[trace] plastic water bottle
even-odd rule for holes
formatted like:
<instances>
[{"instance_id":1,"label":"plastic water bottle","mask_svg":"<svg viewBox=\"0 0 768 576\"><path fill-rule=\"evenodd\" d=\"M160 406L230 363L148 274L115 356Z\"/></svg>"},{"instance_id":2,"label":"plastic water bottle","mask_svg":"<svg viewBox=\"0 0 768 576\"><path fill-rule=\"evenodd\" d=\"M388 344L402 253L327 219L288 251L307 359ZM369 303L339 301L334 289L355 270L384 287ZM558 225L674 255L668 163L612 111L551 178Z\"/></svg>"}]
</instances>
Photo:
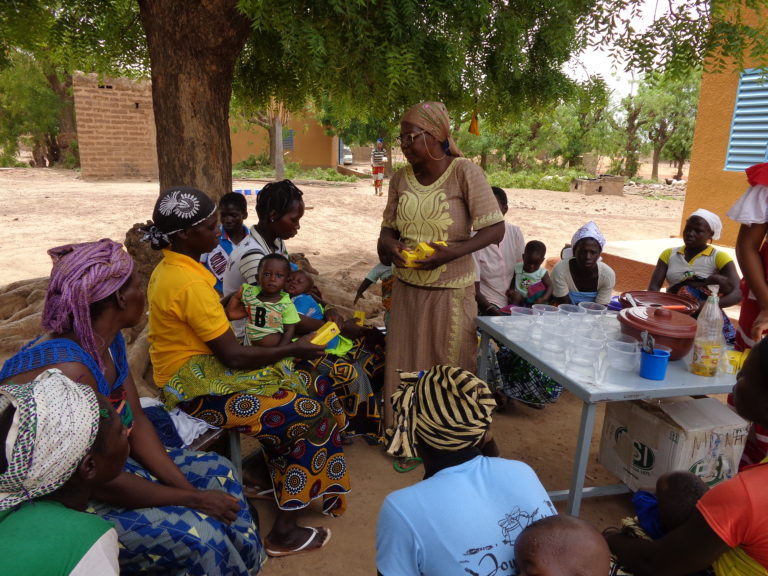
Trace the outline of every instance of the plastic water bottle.
<instances>
[{"instance_id":1,"label":"plastic water bottle","mask_svg":"<svg viewBox=\"0 0 768 576\"><path fill-rule=\"evenodd\" d=\"M701 376L713 377L717 374L719 362L724 353L723 324L722 312L719 306L718 285L707 286L711 293L697 318L697 328L693 348L693 359L691 365L691 372Z\"/></svg>"}]
</instances>

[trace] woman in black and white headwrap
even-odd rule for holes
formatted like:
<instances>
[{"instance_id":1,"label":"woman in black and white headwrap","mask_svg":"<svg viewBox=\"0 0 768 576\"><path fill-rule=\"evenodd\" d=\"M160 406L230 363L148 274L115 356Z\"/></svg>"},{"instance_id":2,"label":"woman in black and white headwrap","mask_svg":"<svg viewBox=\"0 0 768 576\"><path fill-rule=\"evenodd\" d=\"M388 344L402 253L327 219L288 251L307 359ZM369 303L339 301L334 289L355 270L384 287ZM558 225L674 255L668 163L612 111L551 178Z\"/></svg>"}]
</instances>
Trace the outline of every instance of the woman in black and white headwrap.
<instances>
[{"instance_id":1,"label":"woman in black and white headwrap","mask_svg":"<svg viewBox=\"0 0 768 576\"><path fill-rule=\"evenodd\" d=\"M129 451L127 433L120 418L105 399L99 398L91 388L74 382L54 368L44 372L28 384L10 384L0 387L0 487L0 574L97 574L109 576L119 574L117 533L112 525L96 515L83 513L94 488L115 478L121 470Z\"/></svg>"},{"instance_id":2,"label":"woman in black and white headwrap","mask_svg":"<svg viewBox=\"0 0 768 576\"><path fill-rule=\"evenodd\" d=\"M323 347L311 343L311 334L289 344L269 348L244 346L237 341L214 288L216 278L199 263L201 254L209 252L217 245L219 234L215 205L204 192L191 188L172 188L160 194L153 213L153 222L145 231L154 249L163 249L163 258L152 273L148 288L149 315L148 334L155 384L163 390L166 407L177 407L218 427L236 429L259 439L264 448L271 477L260 486L267 498L274 499L279 509L274 525L265 539L265 551L272 556L284 556L320 549L329 541L331 534L328 528L299 526L297 512L318 498L323 501L324 513L334 516L343 514L349 481L340 432L347 426L343 408L332 389L330 379L322 375L309 382L287 376L276 364L285 357L316 358L323 352ZM271 480L273 491L266 485Z\"/></svg>"}]
</instances>

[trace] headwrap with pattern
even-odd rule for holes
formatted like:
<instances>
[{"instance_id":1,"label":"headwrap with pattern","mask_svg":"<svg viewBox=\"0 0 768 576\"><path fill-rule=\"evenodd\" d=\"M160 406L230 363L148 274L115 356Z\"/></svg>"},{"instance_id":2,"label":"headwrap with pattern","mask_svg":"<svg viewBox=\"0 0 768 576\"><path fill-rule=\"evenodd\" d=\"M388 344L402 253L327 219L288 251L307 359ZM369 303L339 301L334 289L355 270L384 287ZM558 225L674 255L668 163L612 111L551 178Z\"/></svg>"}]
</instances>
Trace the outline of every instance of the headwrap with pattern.
<instances>
[{"instance_id":1,"label":"headwrap with pattern","mask_svg":"<svg viewBox=\"0 0 768 576\"><path fill-rule=\"evenodd\" d=\"M150 242L152 249L159 250L171 245L170 236L193 227L201 223L211 216L216 210L216 203L204 192L192 187L174 187L161 193L154 207L152 221L140 229L144 234L142 240Z\"/></svg>"},{"instance_id":2,"label":"headwrap with pattern","mask_svg":"<svg viewBox=\"0 0 768 576\"><path fill-rule=\"evenodd\" d=\"M95 441L99 427L99 407L96 394L89 386L75 383L56 369L49 369L37 376L30 384L10 384L0 387L0 416L12 407L16 409L5 442L0 444L5 452L7 467L0 475L0 510L6 510L25 502L54 492L68 481Z\"/></svg>"},{"instance_id":3,"label":"headwrap with pattern","mask_svg":"<svg viewBox=\"0 0 768 576\"><path fill-rule=\"evenodd\" d=\"M79 338L82 348L92 356L102 370L103 366L93 331L90 305L113 294L127 282L133 272L134 264L132 257L123 249L122 245L109 239L102 239L96 242L66 245L50 249L48 253L52 260L53 264L42 316L42 328L53 334L61 334L72 331Z\"/></svg>"},{"instance_id":4,"label":"headwrap with pattern","mask_svg":"<svg viewBox=\"0 0 768 576\"><path fill-rule=\"evenodd\" d=\"M444 145L442 146L448 155L462 158L463 154L451 136L450 123L450 119L445 105L441 102L422 102L410 108L402 117L401 121L410 123L428 132Z\"/></svg>"},{"instance_id":5,"label":"headwrap with pattern","mask_svg":"<svg viewBox=\"0 0 768 576\"><path fill-rule=\"evenodd\" d=\"M388 451L399 456L412 457L416 454L414 447L421 442L441 451L455 451L479 445L492 421L492 412L496 405L493 395L487 384L468 371L456 367L436 366L425 373L414 383L404 383L393 393L392 400L396 421L395 434Z\"/></svg>"}]
</instances>

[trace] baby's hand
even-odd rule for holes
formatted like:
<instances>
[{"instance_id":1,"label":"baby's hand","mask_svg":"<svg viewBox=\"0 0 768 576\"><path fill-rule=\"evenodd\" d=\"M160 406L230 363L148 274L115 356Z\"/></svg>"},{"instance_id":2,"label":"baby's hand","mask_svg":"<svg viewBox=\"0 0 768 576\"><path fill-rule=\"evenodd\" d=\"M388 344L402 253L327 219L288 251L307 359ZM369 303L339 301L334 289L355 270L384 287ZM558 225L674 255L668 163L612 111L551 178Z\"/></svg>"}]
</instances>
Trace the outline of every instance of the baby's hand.
<instances>
[{"instance_id":1,"label":"baby's hand","mask_svg":"<svg viewBox=\"0 0 768 576\"><path fill-rule=\"evenodd\" d=\"M231 321L242 319L247 317L248 315L247 311L241 299L242 297L243 290L242 285L238 292L232 295L226 305L225 310L227 318Z\"/></svg>"}]
</instances>

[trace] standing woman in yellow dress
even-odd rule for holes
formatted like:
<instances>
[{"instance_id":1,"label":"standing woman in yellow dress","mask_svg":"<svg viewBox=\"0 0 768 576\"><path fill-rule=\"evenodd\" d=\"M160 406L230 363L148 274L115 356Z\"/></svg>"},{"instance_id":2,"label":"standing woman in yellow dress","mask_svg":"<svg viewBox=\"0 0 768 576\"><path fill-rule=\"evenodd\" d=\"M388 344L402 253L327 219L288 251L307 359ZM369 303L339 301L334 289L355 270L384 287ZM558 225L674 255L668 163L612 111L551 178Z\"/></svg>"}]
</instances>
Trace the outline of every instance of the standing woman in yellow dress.
<instances>
[{"instance_id":1,"label":"standing woman in yellow dress","mask_svg":"<svg viewBox=\"0 0 768 576\"><path fill-rule=\"evenodd\" d=\"M384 423L389 427L393 422L391 395L399 383L398 370L409 371L426 370L438 364L460 367L474 373L476 369L477 343L475 320L477 314L472 253L493 243L499 243L504 235L504 220L483 170L464 156L451 138L448 112L441 102L423 102L409 109L401 119L401 133L398 140L408 164L391 178L378 246L379 255L382 263L395 265L390 321L388 327L384 395ZM417 261L418 267L406 267L401 250L414 248L420 242L430 243L435 251L429 258Z\"/></svg>"}]
</instances>

